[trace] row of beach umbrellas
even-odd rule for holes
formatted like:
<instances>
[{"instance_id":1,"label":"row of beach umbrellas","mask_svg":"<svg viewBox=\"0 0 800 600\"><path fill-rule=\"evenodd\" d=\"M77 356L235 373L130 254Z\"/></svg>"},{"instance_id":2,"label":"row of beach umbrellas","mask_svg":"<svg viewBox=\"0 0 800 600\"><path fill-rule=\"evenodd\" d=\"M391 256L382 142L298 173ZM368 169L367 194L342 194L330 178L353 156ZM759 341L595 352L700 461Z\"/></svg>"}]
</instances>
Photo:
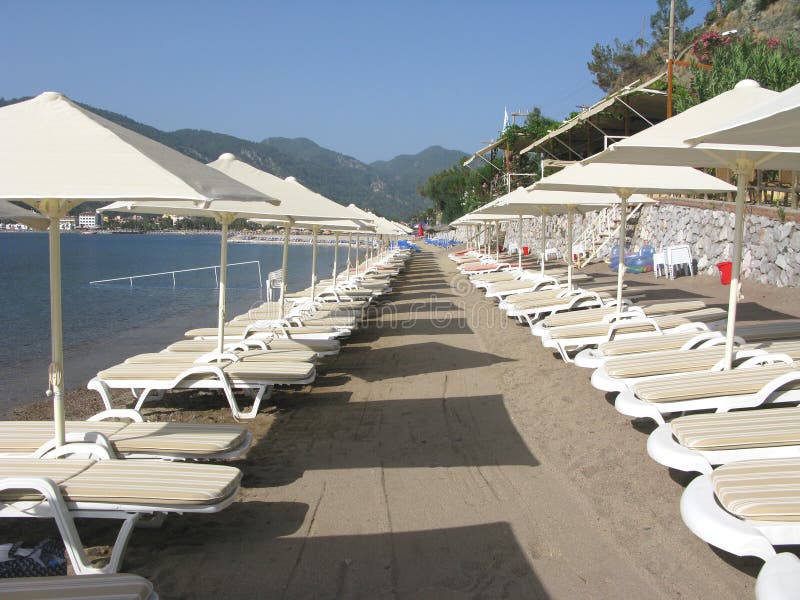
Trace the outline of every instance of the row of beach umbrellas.
<instances>
[{"instance_id":1,"label":"row of beach umbrellas","mask_svg":"<svg viewBox=\"0 0 800 600\"><path fill-rule=\"evenodd\" d=\"M218 349L224 337L227 248L227 229L236 218L266 219L285 228L281 297L282 307L286 289L289 234L292 227L312 228L315 234L322 228L371 233L383 236L405 235L411 230L360 209L342 206L309 189L292 178L282 179L254 168L226 153L207 166L166 146L97 115L56 92L46 92L34 98L0 109L0 218L9 218L49 232L51 331L51 360L48 379L48 393L53 397L56 446L64 444L64 384L59 221L74 207L86 201L112 202L105 210L162 214L214 216L222 225ZM15 206L10 200L29 205L36 212Z\"/></svg>"},{"instance_id":2,"label":"row of beach umbrellas","mask_svg":"<svg viewBox=\"0 0 800 600\"><path fill-rule=\"evenodd\" d=\"M604 205L620 204L621 222L625 224L627 202L640 200L634 194L693 193L715 193L736 191L735 233L732 276L726 336L725 366L731 369L741 266L746 185L755 169L775 169L800 170L800 84L780 93L764 89L753 80L743 80L732 89L645 130L611 145L607 150L540 180L529 187L516 190L462 218L462 223L520 219L524 216L571 213L578 210L592 210ZM625 270L624 227L620 227L617 308L621 310L622 281ZM736 175L736 188L703 172L697 168L728 168ZM571 267L571 249L568 253Z\"/></svg>"}]
</instances>

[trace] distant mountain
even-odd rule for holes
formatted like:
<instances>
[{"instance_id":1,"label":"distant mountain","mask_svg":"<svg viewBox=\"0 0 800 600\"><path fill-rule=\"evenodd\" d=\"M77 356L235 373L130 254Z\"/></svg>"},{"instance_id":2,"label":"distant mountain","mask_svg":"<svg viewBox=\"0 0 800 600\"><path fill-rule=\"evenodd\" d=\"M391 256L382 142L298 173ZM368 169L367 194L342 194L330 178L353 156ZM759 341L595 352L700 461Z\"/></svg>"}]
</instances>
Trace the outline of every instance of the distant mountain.
<instances>
[{"instance_id":1,"label":"distant mountain","mask_svg":"<svg viewBox=\"0 0 800 600\"><path fill-rule=\"evenodd\" d=\"M429 177L435 173L449 168L466 157L465 153L455 150L449 150L439 146L432 146L414 155L400 155L388 161L377 161L370 164L371 168L389 182L395 185L399 193L404 197L418 197L418 188L426 183Z\"/></svg>"},{"instance_id":2,"label":"distant mountain","mask_svg":"<svg viewBox=\"0 0 800 600\"><path fill-rule=\"evenodd\" d=\"M89 109L110 120L158 141L204 163L215 160L223 153L230 152L251 165L281 177L292 175L305 185L333 200L345 205L351 202L389 218L404 219L429 207L431 202L418 194L417 189L430 175L454 165L465 153L433 146L415 155L402 155L390 160L366 164L356 159L322 147L307 138L269 138L256 142L210 131L189 129L166 132L138 122L123 115L85 105ZM24 99L7 100L0 97L0 106L14 103Z\"/></svg>"}]
</instances>

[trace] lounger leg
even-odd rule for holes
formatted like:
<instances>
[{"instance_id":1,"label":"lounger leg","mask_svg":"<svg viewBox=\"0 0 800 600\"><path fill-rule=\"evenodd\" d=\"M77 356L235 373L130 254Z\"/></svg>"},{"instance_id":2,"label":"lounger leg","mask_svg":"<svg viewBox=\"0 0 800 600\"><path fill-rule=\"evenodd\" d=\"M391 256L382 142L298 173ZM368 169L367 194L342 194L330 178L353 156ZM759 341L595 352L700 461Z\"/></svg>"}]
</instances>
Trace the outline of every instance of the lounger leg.
<instances>
[{"instance_id":1,"label":"lounger leg","mask_svg":"<svg viewBox=\"0 0 800 600\"><path fill-rule=\"evenodd\" d=\"M102 381L96 377L88 381L87 388L98 392L107 411L112 409L109 387Z\"/></svg>"},{"instance_id":2,"label":"lounger leg","mask_svg":"<svg viewBox=\"0 0 800 600\"><path fill-rule=\"evenodd\" d=\"M131 513L126 516L114 544L109 562L103 567L96 567L92 566L79 535L72 514L68 508L60 491L53 481L48 478L18 477L12 477L0 480L0 490L36 490L44 497L49 510L47 516L54 518L65 545L66 552L75 572L80 575L91 574L104 574L115 573L119 570L125 550L134 526L140 515L136 513ZM29 517L30 513L22 512Z\"/></svg>"}]
</instances>

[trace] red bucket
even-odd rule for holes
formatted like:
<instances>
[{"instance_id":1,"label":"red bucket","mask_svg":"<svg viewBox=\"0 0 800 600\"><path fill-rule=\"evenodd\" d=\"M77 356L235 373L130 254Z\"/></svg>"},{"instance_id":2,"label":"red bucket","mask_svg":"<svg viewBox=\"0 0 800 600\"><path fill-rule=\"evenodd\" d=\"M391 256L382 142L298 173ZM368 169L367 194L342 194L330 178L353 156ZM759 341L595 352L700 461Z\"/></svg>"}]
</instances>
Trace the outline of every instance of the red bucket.
<instances>
[{"instance_id":1,"label":"red bucket","mask_svg":"<svg viewBox=\"0 0 800 600\"><path fill-rule=\"evenodd\" d=\"M716 265L719 270L721 283L724 285L730 285L732 277L732 262L728 261L724 261L716 264Z\"/></svg>"},{"instance_id":2,"label":"red bucket","mask_svg":"<svg viewBox=\"0 0 800 600\"><path fill-rule=\"evenodd\" d=\"M529 247L525 246L523 247L522 248L522 252L525 256L529 255Z\"/></svg>"}]
</instances>

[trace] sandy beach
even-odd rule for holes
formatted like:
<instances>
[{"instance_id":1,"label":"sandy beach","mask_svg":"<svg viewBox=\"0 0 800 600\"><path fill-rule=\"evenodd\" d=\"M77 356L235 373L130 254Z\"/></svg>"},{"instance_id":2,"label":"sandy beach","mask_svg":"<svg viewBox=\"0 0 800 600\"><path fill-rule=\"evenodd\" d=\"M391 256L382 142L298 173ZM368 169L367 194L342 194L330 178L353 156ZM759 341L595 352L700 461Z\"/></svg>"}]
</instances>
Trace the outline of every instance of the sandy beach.
<instances>
[{"instance_id":1,"label":"sandy beach","mask_svg":"<svg viewBox=\"0 0 800 600\"><path fill-rule=\"evenodd\" d=\"M337 357L324 361L314 386L292 391L279 390L255 420L245 423L256 439L246 459L232 463L245 472L239 500L218 515L171 516L160 529L139 529L133 535L122 569L150 578L162 598L753 598L754 577L762 563L718 552L694 536L680 521L678 499L691 476L670 472L647 457L644 446L652 425L631 421L616 412L605 395L589 385L590 371L563 363L531 336L529 329L504 316L457 274L445 251L425 246L393 284L394 293L371 311L368 326L354 334ZM712 306L727 306L728 288L711 276L656 279L652 273L628 276L627 281L647 288L648 299L697 298ZM185 392L151 403L144 413L149 420L232 422L227 405L216 395ZM744 283L740 322L800 317L797 290ZM51 521L4 520L4 542L58 536ZM102 408L98 400L83 388L68 393L68 417L84 417ZM88 524L86 540L99 558L116 530L97 522ZM43 402L16 410L16 418L50 418L50 406ZM586 270L611 283L615 276L604 264ZM130 398L117 394L118 406Z\"/></svg>"}]
</instances>

